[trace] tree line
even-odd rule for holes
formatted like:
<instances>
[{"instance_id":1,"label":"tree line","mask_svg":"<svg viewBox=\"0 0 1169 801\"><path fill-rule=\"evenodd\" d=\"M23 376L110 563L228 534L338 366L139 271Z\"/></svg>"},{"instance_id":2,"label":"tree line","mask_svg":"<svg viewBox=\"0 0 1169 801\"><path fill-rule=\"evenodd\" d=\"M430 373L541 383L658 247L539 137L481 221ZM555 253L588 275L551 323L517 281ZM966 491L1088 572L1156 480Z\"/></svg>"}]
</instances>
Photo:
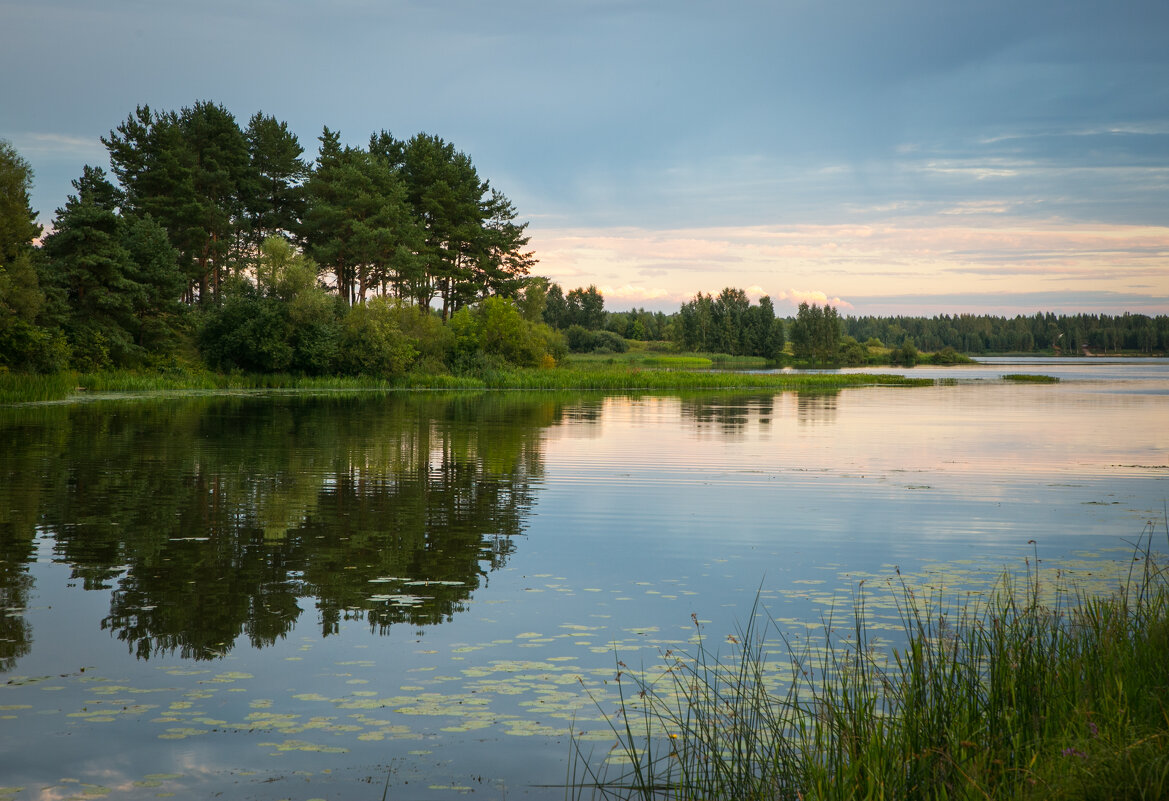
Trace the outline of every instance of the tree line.
<instances>
[{"instance_id":1,"label":"tree line","mask_svg":"<svg viewBox=\"0 0 1169 801\"><path fill-rule=\"evenodd\" d=\"M1057 315L1049 312L1010 317L968 314L915 317L892 316L884 317L865 316L844 318L845 333L861 341L875 338L890 346L899 346L908 341L926 351L939 351L948 347L965 354L1058 352L1067 354L1128 352L1149 354L1169 352L1169 316L1134 314L1087 314Z\"/></svg>"},{"instance_id":2,"label":"tree line","mask_svg":"<svg viewBox=\"0 0 1169 801\"><path fill-rule=\"evenodd\" d=\"M480 175L469 157L441 138L422 132L402 141L384 130L371 136L367 147L342 146L339 133L324 127L316 160L310 163L287 124L257 111L244 129L222 105L202 101L179 111L158 112L141 105L104 138L112 175L87 164L44 240L29 201L32 171L11 145L0 141L0 367L37 371L153 366L204 359L219 368L344 372L416 366L421 357L466 362L465 346L480 340L486 300L505 316L513 338L493 356L536 365L564 348L538 315L524 315L517 304L535 261L513 204ZM459 335L446 327L464 311ZM369 341L381 343L372 353L354 348Z\"/></svg>"}]
</instances>

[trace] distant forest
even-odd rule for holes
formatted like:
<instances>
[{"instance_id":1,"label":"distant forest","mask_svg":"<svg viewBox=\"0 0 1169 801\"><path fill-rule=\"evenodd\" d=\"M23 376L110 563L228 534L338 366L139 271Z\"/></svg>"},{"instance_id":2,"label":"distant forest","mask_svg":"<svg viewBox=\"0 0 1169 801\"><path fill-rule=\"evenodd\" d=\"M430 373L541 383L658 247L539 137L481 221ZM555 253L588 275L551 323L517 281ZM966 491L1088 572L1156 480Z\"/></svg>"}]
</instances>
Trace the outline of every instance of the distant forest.
<instances>
[{"instance_id":1,"label":"distant forest","mask_svg":"<svg viewBox=\"0 0 1169 801\"><path fill-rule=\"evenodd\" d=\"M884 347L897 348L909 343L923 351L937 352L947 347L968 355L1015 353L1059 353L1065 355L1130 353L1150 355L1169 353L1169 316L1087 314L1063 315L1038 313L1031 316L1010 317L972 314L925 316L838 316L841 337L850 337L862 343L875 339ZM674 341L686 345L685 305L682 312L671 314L640 309L606 313L604 328L626 338ZM785 319L789 333L795 320L794 316Z\"/></svg>"},{"instance_id":2,"label":"distant forest","mask_svg":"<svg viewBox=\"0 0 1169 801\"><path fill-rule=\"evenodd\" d=\"M597 287L564 288L530 272L537 262L513 204L480 175L469 157L441 138L423 132L401 140L384 130L371 135L365 147L342 146L339 133L323 127L315 161L304 160L304 149L285 123L257 111L243 127L222 105L202 101L176 112L139 107L103 138L112 171L86 165L45 237L29 203L32 170L11 145L0 140L0 372L203 369L379 376L557 365L568 352L621 353L638 341L659 349L726 354L796 364L914 363L918 352L977 355L991 353L1162 354L1169 350L1169 316L1101 315L846 317L830 306L803 305L792 317L781 317L767 296L753 303L741 288L696 295L674 312L608 311Z\"/></svg>"}]
</instances>

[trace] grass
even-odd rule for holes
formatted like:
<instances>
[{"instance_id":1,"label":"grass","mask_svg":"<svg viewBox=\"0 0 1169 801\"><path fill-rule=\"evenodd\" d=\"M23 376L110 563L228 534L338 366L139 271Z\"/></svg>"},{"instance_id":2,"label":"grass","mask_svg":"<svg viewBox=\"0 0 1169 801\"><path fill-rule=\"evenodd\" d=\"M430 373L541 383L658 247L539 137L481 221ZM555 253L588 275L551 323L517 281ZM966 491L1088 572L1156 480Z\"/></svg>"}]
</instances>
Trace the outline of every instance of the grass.
<instances>
[{"instance_id":1,"label":"grass","mask_svg":"<svg viewBox=\"0 0 1169 801\"><path fill-rule=\"evenodd\" d=\"M1003 374L1002 379L1008 381L1030 383L1059 383L1060 379L1058 377L1039 374Z\"/></svg>"},{"instance_id":2,"label":"grass","mask_svg":"<svg viewBox=\"0 0 1169 801\"><path fill-rule=\"evenodd\" d=\"M48 375L17 373L0 371L0 404L20 402L30 402L56 400L66 397L75 390L78 384L76 373L67 372Z\"/></svg>"},{"instance_id":3,"label":"grass","mask_svg":"<svg viewBox=\"0 0 1169 801\"><path fill-rule=\"evenodd\" d=\"M688 369L699 368L707 368L712 366L714 362L711 358L696 356L649 356L642 361L643 365L670 368L684 368Z\"/></svg>"},{"instance_id":4,"label":"grass","mask_svg":"<svg viewBox=\"0 0 1169 801\"><path fill-rule=\"evenodd\" d=\"M939 597L920 597L903 582L894 585L903 638L901 648L880 647L859 589L848 635L819 650L789 648L788 681L778 690L759 624L750 623L731 656L720 656L699 640L695 654L667 653L667 666L657 678L619 672L620 707L611 719L616 749L598 762L577 743L569 780L574 795L628 799L1169 799L1169 576L1151 550L1152 525L1136 548L1128 577L1111 597L1091 597L1039 573L1037 562L1021 576L1005 575L986 600L951 604Z\"/></svg>"},{"instance_id":5,"label":"grass","mask_svg":"<svg viewBox=\"0 0 1169 801\"><path fill-rule=\"evenodd\" d=\"M888 375L782 374L757 374L706 372L677 369L646 369L630 366L593 364L583 368L489 370L481 374L464 376L418 373L392 379L336 376L317 377L286 374L224 374L202 371L149 372L117 371L81 374L65 373L47 376L0 373L0 403L35 402L67 399L83 393L125 393L188 390L261 390L265 389L383 391L414 389L473 390L492 389L579 390L773 389L777 390L832 391L845 387L876 385L918 386L933 384L931 380Z\"/></svg>"}]
</instances>

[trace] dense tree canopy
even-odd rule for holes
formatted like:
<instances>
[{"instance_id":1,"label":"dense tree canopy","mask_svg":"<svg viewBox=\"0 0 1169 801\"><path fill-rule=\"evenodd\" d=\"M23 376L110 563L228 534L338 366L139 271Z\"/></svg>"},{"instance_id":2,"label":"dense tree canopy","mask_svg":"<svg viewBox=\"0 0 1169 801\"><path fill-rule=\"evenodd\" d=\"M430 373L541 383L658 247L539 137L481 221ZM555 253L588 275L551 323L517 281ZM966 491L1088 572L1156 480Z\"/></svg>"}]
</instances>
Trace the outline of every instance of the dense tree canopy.
<instances>
[{"instance_id":1,"label":"dense tree canopy","mask_svg":"<svg viewBox=\"0 0 1169 801\"><path fill-rule=\"evenodd\" d=\"M760 356L774 360L781 355L785 342L783 323L776 318L771 300L765 295L754 307L743 290L727 287L717 297L700 293L680 308L678 325L675 331L677 339L683 348L695 351L723 353L739 356Z\"/></svg>"},{"instance_id":2,"label":"dense tree canopy","mask_svg":"<svg viewBox=\"0 0 1169 801\"><path fill-rule=\"evenodd\" d=\"M36 222L36 214L31 207L30 198L33 177L31 168L28 164L7 141L0 140L0 266L8 265L15 261L17 256L28 251L33 241L41 233L41 228Z\"/></svg>"},{"instance_id":3,"label":"dense tree canopy","mask_svg":"<svg viewBox=\"0 0 1169 801\"><path fill-rule=\"evenodd\" d=\"M7 141L0 140L0 369L50 371L62 368L68 358L63 337L50 326L42 325L46 299L36 269L33 242L41 231L30 203L32 171L28 164Z\"/></svg>"}]
</instances>

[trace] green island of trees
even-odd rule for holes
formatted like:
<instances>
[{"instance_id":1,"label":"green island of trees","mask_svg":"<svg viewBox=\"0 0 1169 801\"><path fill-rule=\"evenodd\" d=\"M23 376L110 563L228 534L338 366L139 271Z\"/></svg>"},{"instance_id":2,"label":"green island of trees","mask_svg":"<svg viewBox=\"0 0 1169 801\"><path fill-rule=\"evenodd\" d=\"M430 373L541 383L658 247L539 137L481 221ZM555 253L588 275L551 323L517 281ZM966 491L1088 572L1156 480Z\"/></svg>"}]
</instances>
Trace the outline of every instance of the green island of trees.
<instances>
[{"instance_id":1,"label":"green island of trees","mask_svg":"<svg viewBox=\"0 0 1169 801\"><path fill-rule=\"evenodd\" d=\"M675 386L694 386L694 369L720 363L822 367L874 364L960 363L982 353L1164 353L1169 347L1169 317L1083 315L888 317L843 317L832 307L802 304L794 316L782 319L767 296L753 303L742 289L727 287L717 295L698 294L672 314L644 310L608 311L595 285L567 290L531 272L537 261L512 202L480 175L469 157L441 138L423 132L401 140L384 130L370 136L367 147L342 146L340 132L323 127L315 160L305 160L303 147L285 123L257 111L243 127L224 106L204 101L174 112L139 107L104 137L111 170L86 165L45 236L30 203L32 169L10 144L0 141L0 373L11 387L35 376L60 376L63 384L98 386L119 373L125 386L153 375L156 386L223 384L248 374L253 385L352 380L400 385L655 386L666 379L637 375L652 370L672 371ZM571 377L519 375L576 365ZM602 366L618 375L599 378Z\"/></svg>"}]
</instances>

